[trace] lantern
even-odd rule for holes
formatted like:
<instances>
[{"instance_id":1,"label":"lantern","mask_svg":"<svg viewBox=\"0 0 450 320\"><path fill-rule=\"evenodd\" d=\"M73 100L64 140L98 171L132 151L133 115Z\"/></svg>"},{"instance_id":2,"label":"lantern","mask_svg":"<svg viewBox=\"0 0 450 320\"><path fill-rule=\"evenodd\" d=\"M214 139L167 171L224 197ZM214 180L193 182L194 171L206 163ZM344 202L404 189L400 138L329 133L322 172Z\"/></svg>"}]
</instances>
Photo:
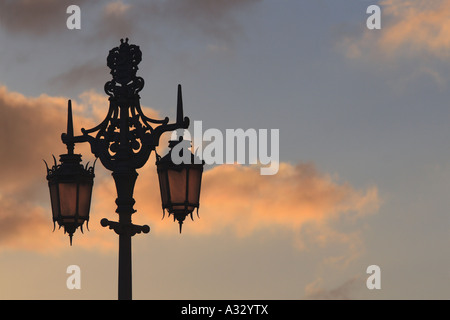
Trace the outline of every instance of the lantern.
<instances>
[{"instance_id":1,"label":"lantern","mask_svg":"<svg viewBox=\"0 0 450 320\"><path fill-rule=\"evenodd\" d=\"M81 163L81 155L70 153L59 156L61 164L57 165L56 160L54 165L50 170L47 165L47 177L50 193L52 211L54 227L57 221L59 228L64 227L64 232L69 234L71 246L72 244L72 237L78 226L83 233L83 225L86 220L86 224L88 224L94 173L94 166L88 168L88 163L85 168Z\"/></svg>"},{"instance_id":2,"label":"lantern","mask_svg":"<svg viewBox=\"0 0 450 320\"><path fill-rule=\"evenodd\" d=\"M163 214L166 209L170 215L172 214L179 224L180 234L183 222L188 214L193 221L192 213L196 207L198 215L200 191L204 161L200 159L189 151L189 141L183 141L183 137L180 137L178 141L169 141L169 153L162 158L158 156L156 162L162 202Z\"/></svg>"}]
</instances>

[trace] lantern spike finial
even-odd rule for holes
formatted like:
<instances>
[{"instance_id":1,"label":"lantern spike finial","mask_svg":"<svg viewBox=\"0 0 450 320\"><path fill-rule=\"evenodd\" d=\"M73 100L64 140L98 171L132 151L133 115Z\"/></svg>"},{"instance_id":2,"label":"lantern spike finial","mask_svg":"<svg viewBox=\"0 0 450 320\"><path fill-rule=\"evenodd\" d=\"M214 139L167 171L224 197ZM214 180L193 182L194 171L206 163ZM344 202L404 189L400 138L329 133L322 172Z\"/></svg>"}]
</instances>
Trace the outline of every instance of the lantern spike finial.
<instances>
[{"instance_id":1,"label":"lantern spike finial","mask_svg":"<svg viewBox=\"0 0 450 320\"><path fill-rule=\"evenodd\" d=\"M184 118L183 109L182 93L181 84L178 84L178 88L177 103L177 123L180 124L183 122L183 116Z\"/></svg>"},{"instance_id":2,"label":"lantern spike finial","mask_svg":"<svg viewBox=\"0 0 450 320\"><path fill-rule=\"evenodd\" d=\"M181 235L182 227L183 222L181 221L179 221L179 232Z\"/></svg>"},{"instance_id":3,"label":"lantern spike finial","mask_svg":"<svg viewBox=\"0 0 450 320\"><path fill-rule=\"evenodd\" d=\"M67 129L67 133L69 137L73 136L73 125L72 108L72 104L70 98L68 101L68 116Z\"/></svg>"},{"instance_id":4,"label":"lantern spike finial","mask_svg":"<svg viewBox=\"0 0 450 320\"><path fill-rule=\"evenodd\" d=\"M68 110L67 129L67 133L66 135L69 139L74 137L73 122L72 109L72 105L71 100L68 100ZM68 154L73 154L74 152L74 143L69 141L70 142L66 143L68 151Z\"/></svg>"}]
</instances>

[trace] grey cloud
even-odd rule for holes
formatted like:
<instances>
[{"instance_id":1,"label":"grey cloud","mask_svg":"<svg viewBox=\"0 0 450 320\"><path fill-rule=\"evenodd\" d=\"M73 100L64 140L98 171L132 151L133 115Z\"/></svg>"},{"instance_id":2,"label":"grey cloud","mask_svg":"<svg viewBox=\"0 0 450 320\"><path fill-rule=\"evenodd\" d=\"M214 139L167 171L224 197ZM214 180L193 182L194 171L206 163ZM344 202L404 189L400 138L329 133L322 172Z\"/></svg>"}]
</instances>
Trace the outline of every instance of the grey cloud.
<instances>
[{"instance_id":1,"label":"grey cloud","mask_svg":"<svg viewBox=\"0 0 450 320\"><path fill-rule=\"evenodd\" d=\"M106 64L106 59L95 59L82 64L76 65L52 78L48 81L49 85L54 86L61 89L78 87L83 90L87 88L95 88L99 86L100 91L104 83L110 79L109 70Z\"/></svg>"},{"instance_id":2,"label":"grey cloud","mask_svg":"<svg viewBox=\"0 0 450 320\"><path fill-rule=\"evenodd\" d=\"M68 0L42 0L38 1L26 0L0 0L0 25L6 30L14 34L25 34L41 36L50 33L60 32L65 29L67 16L66 9L73 2ZM86 2L86 0L78 0L76 4L80 5Z\"/></svg>"},{"instance_id":3,"label":"grey cloud","mask_svg":"<svg viewBox=\"0 0 450 320\"><path fill-rule=\"evenodd\" d=\"M166 30L171 34L175 33L179 36L201 36L212 37L217 40L231 42L244 31L235 14L252 8L262 0L185 0L181 1L175 0L154 1L150 2L140 1L105 1L91 2L84 0L79 0L75 3L81 7L81 22L82 36L87 43L106 38L118 39L127 37L134 38L138 36L151 41L167 36ZM65 9L74 2L67 0L43 0L39 1L23 0L10 1L6 0L0 0L0 26L7 32L11 34L20 34L36 36L54 35L67 32L66 21L68 17Z\"/></svg>"},{"instance_id":4,"label":"grey cloud","mask_svg":"<svg viewBox=\"0 0 450 320\"><path fill-rule=\"evenodd\" d=\"M214 37L222 40L231 41L235 35L242 32L241 27L233 14L238 11L250 8L261 0L218 0L214 1L204 0L187 0L183 1L169 0L168 1L158 2L158 4L151 4L147 6L145 12L156 18L162 19L171 25L177 27L181 30L190 30L199 31L205 35Z\"/></svg>"}]
</instances>

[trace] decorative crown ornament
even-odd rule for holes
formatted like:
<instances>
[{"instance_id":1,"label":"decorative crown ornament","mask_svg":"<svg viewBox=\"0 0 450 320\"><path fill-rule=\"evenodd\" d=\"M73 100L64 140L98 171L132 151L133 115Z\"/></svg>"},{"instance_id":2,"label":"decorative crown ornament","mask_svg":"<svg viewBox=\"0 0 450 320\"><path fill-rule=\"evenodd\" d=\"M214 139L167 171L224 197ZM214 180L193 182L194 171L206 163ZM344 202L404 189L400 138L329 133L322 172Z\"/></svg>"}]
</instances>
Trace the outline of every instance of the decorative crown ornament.
<instances>
[{"instance_id":1,"label":"decorative crown ornament","mask_svg":"<svg viewBox=\"0 0 450 320\"><path fill-rule=\"evenodd\" d=\"M107 59L107 66L111 69L110 73L113 79L105 84L105 92L112 97L122 97L127 98L137 96L139 91L141 91L144 85L144 79L136 76L138 65L142 59L142 53L138 45L128 44L128 37L125 40L121 39L121 45L110 50Z\"/></svg>"}]
</instances>

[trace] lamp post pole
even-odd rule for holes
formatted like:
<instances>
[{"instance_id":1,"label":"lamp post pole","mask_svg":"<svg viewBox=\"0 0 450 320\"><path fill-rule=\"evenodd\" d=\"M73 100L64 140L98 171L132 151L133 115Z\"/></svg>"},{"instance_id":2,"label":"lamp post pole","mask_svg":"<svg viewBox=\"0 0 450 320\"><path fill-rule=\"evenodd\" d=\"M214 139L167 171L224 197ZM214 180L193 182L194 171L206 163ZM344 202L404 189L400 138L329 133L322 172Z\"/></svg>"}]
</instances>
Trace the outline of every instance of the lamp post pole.
<instances>
[{"instance_id":1,"label":"lamp post pole","mask_svg":"<svg viewBox=\"0 0 450 320\"><path fill-rule=\"evenodd\" d=\"M121 41L121 45L110 50L107 61L113 79L105 84L105 91L109 96L109 110L104 120L97 126L89 130L81 129L82 135L74 136L71 105L69 100L68 121L68 131L60 136L72 154L76 143L88 142L95 157L100 160L104 167L111 171L116 186L117 196L116 201L117 207L116 211L119 217L118 221L111 221L105 218L101 220L101 225L115 231L119 236L119 253L118 296L119 300L132 300L132 262L131 237L138 233L148 233L151 229L146 225L140 226L132 223L132 214L137 211L133 207L135 203L133 196L135 184L138 176L137 169L141 168L147 161L151 153L159 144L160 137L164 132L185 129L189 126L189 118L183 116L183 111L180 84L178 88L177 119L175 123L169 123L169 119L157 120L145 116L141 108L139 93L144 85L144 80L136 75L141 58L141 52L138 46L128 44L128 39ZM192 210L197 207L199 195L192 197L195 202L184 200L177 214L192 215ZM195 169L199 172L197 186L195 192L200 192L200 181L203 164L201 168ZM53 188L49 188L53 200L61 195L56 192L52 193ZM171 212L172 206L163 203L163 208ZM65 224L65 220L56 218L60 226ZM58 203L67 200L63 199L58 202L52 200L52 211L54 203ZM188 183L185 183L186 193L188 196ZM181 165L177 170L185 168ZM161 188L161 193L167 192ZM169 185L169 181L163 185ZM171 186L177 188L181 186Z\"/></svg>"}]
</instances>

